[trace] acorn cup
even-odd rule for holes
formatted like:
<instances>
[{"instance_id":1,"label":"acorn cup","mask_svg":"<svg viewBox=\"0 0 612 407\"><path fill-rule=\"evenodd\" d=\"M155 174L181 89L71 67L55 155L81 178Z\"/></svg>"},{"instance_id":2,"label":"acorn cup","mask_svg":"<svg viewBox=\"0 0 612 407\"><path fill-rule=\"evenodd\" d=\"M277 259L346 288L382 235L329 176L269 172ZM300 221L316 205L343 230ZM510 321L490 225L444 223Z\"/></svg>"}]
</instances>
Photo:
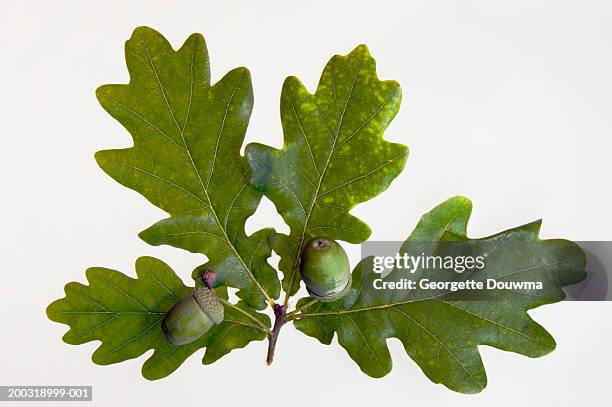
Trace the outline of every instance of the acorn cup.
<instances>
[{"instance_id":1,"label":"acorn cup","mask_svg":"<svg viewBox=\"0 0 612 407\"><path fill-rule=\"evenodd\" d=\"M223 305L219 300L211 285L214 280L214 272L210 271L205 273L204 279L206 287L195 288L193 293L183 298L170 309L162 321L162 329L167 340L172 344L176 346L188 344L193 342L200 338L214 326L220 324L224 318L224 310Z\"/></svg>"},{"instance_id":2,"label":"acorn cup","mask_svg":"<svg viewBox=\"0 0 612 407\"><path fill-rule=\"evenodd\" d=\"M320 237L315 237L307 242L302 252L301 258L300 269L301 275L310 296L322 302L330 302L342 298L350 289L352 280L350 270L350 265L348 257L346 253L343 249L336 241Z\"/></svg>"}]
</instances>

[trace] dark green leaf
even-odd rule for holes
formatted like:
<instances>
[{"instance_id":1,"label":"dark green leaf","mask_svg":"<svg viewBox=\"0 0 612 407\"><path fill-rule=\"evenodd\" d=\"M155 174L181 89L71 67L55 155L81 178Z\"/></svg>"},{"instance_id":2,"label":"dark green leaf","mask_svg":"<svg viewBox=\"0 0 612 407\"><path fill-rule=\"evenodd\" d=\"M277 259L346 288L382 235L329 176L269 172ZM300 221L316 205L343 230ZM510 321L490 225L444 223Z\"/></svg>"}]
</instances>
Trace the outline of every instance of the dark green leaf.
<instances>
[{"instance_id":1,"label":"dark green leaf","mask_svg":"<svg viewBox=\"0 0 612 407\"><path fill-rule=\"evenodd\" d=\"M478 349L478 345L486 345L532 357L544 356L555 348L555 341L542 327L531 319L527 311L538 306L559 301L566 297L561 287L581 281L585 276L585 255L579 247L567 240L539 240L538 235L540 223L536 222L481 239L466 238L466 230L471 211L471 203L465 198L457 197L444 202L423 217L408 240L403 245L399 253L414 256L435 254L446 255L456 246L448 242L459 242L465 254L487 255L485 268L471 272L469 278L475 280L495 279L499 281L541 281L546 289L538 293L528 290L494 290L492 298L480 299L469 298L464 291L396 290L378 290L373 287L373 280L380 277L372 272L373 258L366 258L354 269L352 289L346 297L334 303L317 304L305 309L295 324L298 329L326 344L331 343L335 332L338 341L366 374L379 378L390 372L392 364L386 340L393 337L401 341L407 353L432 381L443 384L453 390L465 393L477 393L486 386L487 378ZM408 270L395 268L384 281L399 281L403 278L416 281L426 277L435 279L436 271L419 271L412 273ZM309 300L303 299L298 307Z\"/></svg>"},{"instance_id":2,"label":"dark green leaf","mask_svg":"<svg viewBox=\"0 0 612 407\"><path fill-rule=\"evenodd\" d=\"M165 339L161 326L161 322L166 313L178 300L191 292L192 288L185 286L171 268L161 261L150 257L140 257L136 263L137 280L116 271L103 268L89 268L86 273L89 285L72 282L65 286L66 297L52 303L47 309L47 315L51 320L69 325L71 329L62 337L66 343L77 345L96 340L102 341L92 356L94 363L102 365L112 364L139 357L152 348L155 353L143 364L142 373L145 378L152 380L162 378L173 372L192 354L203 347L207 347L203 362L208 365L234 349L243 347L252 341L265 339L267 335L265 328L270 326L269 318L243 305L226 305L224 321L195 342L184 346L174 346ZM245 316L244 312L248 313L252 318ZM254 323L254 317L260 324Z\"/></svg>"},{"instance_id":3,"label":"dark green leaf","mask_svg":"<svg viewBox=\"0 0 612 407\"><path fill-rule=\"evenodd\" d=\"M244 229L245 220L255 212L261 197L250 184L250 169L240 152L253 104L252 86L248 69L235 68L214 85L210 84L209 62L204 40L200 34L193 34L178 51L174 51L164 37L150 28L137 28L125 47L130 79L129 85L104 85L97 90L97 96L102 106L130 132L135 146L125 149L101 151L96 154L96 159L103 170L120 183L139 192L155 205L168 212L172 217L161 221L140 234L143 239L153 245L167 244L209 256L208 266L217 272L219 284L239 288L238 296L255 308L264 309L267 299L278 298L280 286L276 273L266 262L271 250L267 240L274 230L264 229L247 238Z\"/></svg>"},{"instance_id":4,"label":"dark green leaf","mask_svg":"<svg viewBox=\"0 0 612 407\"><path fill-rule=\"evenodd\" d=\"M375 61L362 44L346 56L334 56L324 69L316 93L312 96L296 77L288 77L284 84L281 97L281 116L285 139L283 149L278 150L259 144L248 144L246 155L253 172L253 184L272 201L291 230L290 236L275 235L274 248L281 256L280 268L284 273L283 288L292 296L299 288L299 255L305 242L311 237L322 236L354 243L364 242L370 234L369 226L348 213L354 206L370 199L384 191L404 167L408 151L405 146L384 141L381 136L399 109L401 97L400 85L393 81L380 81L376 75Z\"/></svg>"}]
</instances>

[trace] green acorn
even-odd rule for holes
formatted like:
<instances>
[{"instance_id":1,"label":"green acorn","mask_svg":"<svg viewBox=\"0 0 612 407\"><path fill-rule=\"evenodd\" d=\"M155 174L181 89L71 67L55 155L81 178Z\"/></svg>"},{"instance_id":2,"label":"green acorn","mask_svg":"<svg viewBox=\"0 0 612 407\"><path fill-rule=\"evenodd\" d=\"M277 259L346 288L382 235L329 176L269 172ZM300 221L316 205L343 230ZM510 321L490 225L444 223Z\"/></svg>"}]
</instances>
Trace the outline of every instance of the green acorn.
<instances>
[{"instance_id":1,"label":"green acorn","mask_svg":"<svg viewBox=\"0 0 612 407\"><path fill-rule=\"evenodd\" d=\"M224 318L224 309L222 304L212 288L210 288L210 284L214 279L214 272L209 271L204 278L207 286L194 289L193 293L183 298L169 310L162 322L162 328L166 338L169 342L176 346L188 344L193 342L201 337L214 326L220 324Z\"/></svg>"},{"instance_id":2,"label":"green acorn","mask_svg":"<svg viewBox=\"0 0 612 407\"><path fill-rule=\"evenodd\" d=\"M324 302L329 302L334 301L342 297L350 290L351 282L350 264L347 254L343 249L336 241L320 237L316 237L307 242L302 252L301 258L300 269L302 278L306 285L307 290L312 297Z\"/></svg>"}]
</instances>

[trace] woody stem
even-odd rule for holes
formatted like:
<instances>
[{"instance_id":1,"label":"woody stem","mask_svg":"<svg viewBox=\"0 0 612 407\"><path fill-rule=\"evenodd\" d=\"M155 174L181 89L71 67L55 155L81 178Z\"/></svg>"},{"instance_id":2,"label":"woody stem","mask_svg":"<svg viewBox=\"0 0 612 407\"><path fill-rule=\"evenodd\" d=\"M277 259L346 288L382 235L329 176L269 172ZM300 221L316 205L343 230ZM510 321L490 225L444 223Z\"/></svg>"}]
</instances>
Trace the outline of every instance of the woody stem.
<instances>
[{"instance_id":1,"label":"woody stem","mask_svg":"<svg viewBox=\"0 0 612 407\"><path fill-rule=\"evenodd\" d=\"M269 342L267 355L266 362L269 366L272 364L274 358L274 354L278 336L282 327L287 321L286 316L287 306L279 304L275 304L273 310L274 310L275 320L274 325L272 331L268 336Z\"/></svg>"}]
</instances>

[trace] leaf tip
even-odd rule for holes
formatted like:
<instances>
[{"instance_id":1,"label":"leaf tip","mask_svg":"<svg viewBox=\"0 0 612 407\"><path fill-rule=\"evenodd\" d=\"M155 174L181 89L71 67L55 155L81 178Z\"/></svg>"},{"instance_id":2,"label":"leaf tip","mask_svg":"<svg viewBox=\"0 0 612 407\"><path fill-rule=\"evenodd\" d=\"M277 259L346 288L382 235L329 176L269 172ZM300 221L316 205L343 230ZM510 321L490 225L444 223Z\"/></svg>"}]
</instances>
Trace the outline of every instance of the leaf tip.
<instances>
[{"instance_id":1,"label":"leaf tip","mask_svg":"<svg viewBox=\"0 0 612 407\"><path fill-rule=\"evenodd\" d=\"M207 348L201 362L204 366L210 365L217 361L220 358L211 354L208 350L208 348Z\"/></svg>"},{"instance_id":2,"label":"leaf tip","mask_svg":"<svg viewBox=\"0 0 612 407\"><path fill-rule=\"evenodd\" d=\"M370 57L371 55L369 49L367 45L362 43L362 44L357 45L351 52L351 54L360 54L364 56L365 57Z\"/></svg>"},{"instance_id":3,"label":"leaf tip","mask_svg":"<svg viewBox=\"0 0 612 407\"><path fill-rule=\"evenodd\" d=\"M457 195L449 199L449 201L453 201L459 204L466 206L472 206L472 201L468 198L465 196L461 195Z\"/></svg>"},{"instance_id":4,"label":"leaf tip","mask_svg":"<svg viewBox=\"0 0 612 407\"><path fill-rule=\"evenodd\" d=\"M141 26L137 26L132 32L131 38L129 39L136 39L140 40L141 36L146 35L152 35L161 36L161 34L156 30L148 26L143 25Z\"/></svg>"},{"instance_id":5,"label":"leaf tip","mask_svg":"<svg viewBox=\"0 0 612 407\"><path fill-rule=\"evenodd\" d=\"M194 42L198 44L201 43L205 43L205 39L203 35L200 33L192 33L187 39L185 42L185 44L187 44L191 42Z\"/></svg>"},{"instance_id":6,"label":"leaf tip","mask_svg":"<svg viewBox=\"0 0 612 407\"><path fill-rule=\"evenodd\" d=\"M58 303L59 303L63 300L61 299L57 299L50 303L47 307L45 311L46 315L48 319L54 322L60 322L57 320L56 311L57 306L58 308Z\"/></svg>"},{"instance_id":7,"label":"leaf tip","mask_svg":"<svg viewBox=\"0 0 612 407\"><path fill-rule=\"evenodd\" d=\"M148 256L141 256L136 259L135 263L135 267L137 274L140 278L138 271L142 269L146 269L151 268L156 266L169 267L165 262L154 257Z\"/></svg>"},{"instance_id":8,"label":"leaf tip","mask_svg":"<svg viewBox=\"0 0 612 407\"><path fill-rule=\"evenodd\" d=\"M540 232L543 220L541 219L537 219L539 220L534 221L531 223L529 225L531 229L537 237L538 235L539 237L539 232Z\"/></svg>"},{"instance_id":9,"label":"leaf tip","mask_svg":"<svg viewBox=\"0 0 612 407\"><path fill-rule=\"evenodd\" d=\"M304 89L304 85L298 77L292 75L287 77L286 78L283 83L282 90L282 94L285 95L287 91L291 95L291 97L294 92L298 92Z\"/></svg>"},{"instance_id":10,"label":"leaf tip","mask_svg":"<svg viewBox=\"0 0 612 407\"><path fill-rule=\"evenodd\" d=\"M102 102L102 100L101 99L105 97L104 90L105 92L105 87L109 85L100 85L102 86L98 86L95 91L95 95L97 99L101 104Z\"/></svg>"},{"instance_id":11,"label":"leaf tip","mask_svg":"<svg viewBox=\"0 0 612 407\"><path fill-rule=\"evenodd\" d=\"M471 213L473 205L471 200L466 197L461 195L457 195L448 199L432 209L429 213L434 213L443 212L450 213L463 214L468 217Z\"/></svg>"},{"instance_id":12,"label":"leaf tip","mask_svg":"<svg viewBox=\"0 0 612 407\"><path fill-rule=\"evenodd\" d=\"M102 165L105 161L104 156L104 151L106 150L101 150L94 153L94 158L97 164L102 167Z\"/></svg>"},{"instance_id":13,"label":"leaf tip","mask_svg":"<svg viewBox=\"0 0 612 407\"><path fill-rule=\"evenodd\" d=\"M150 227L139 232L138 235L139 238L146 243L153 246L158 246L161 244L155 240L154 237L155 237L155 233L152 229L156 226L154 225Z\"/></svg>"},{"instance_id":14,"label":"leaf tip","mask_svg":"<svg viewBox=\"0 0 612 407\"><path fill-rule=\"evenodd\" d=\"M150 358L145 361L141 368L141 374L143 378L151 382L159 380L164 378L174 372L174 370L166 371L160 370L155 368L151 366L153 357L152 355Z\"/></svg>"}]
</instances>

